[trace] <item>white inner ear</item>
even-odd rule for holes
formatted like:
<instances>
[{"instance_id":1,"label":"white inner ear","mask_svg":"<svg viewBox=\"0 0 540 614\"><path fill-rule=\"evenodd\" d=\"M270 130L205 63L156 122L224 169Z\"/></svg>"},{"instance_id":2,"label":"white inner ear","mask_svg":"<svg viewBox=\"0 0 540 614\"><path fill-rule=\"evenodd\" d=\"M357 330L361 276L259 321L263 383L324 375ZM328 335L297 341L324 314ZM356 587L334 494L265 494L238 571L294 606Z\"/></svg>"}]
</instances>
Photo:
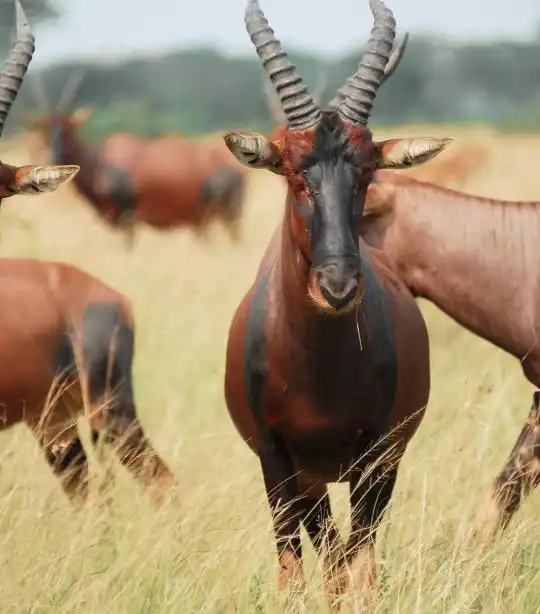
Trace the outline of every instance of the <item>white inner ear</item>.
<instances>
[{"instance_id":1,"label":"white inner ear","mask_svg":"<svg viewBox=\"0 0 540 614\"><path fill-rule=\"evenodd\" d=\"M428 161L434 157L437 153L441 152L450 141L446 142L439 139L410 139L401 143L391 151L386 160L387 164L392 165L405 167L418 165Z\"/></svg>"},{"instance_id":2,"label":"white inner ear","mask_svg":"<svg viewBox=\"0 0 540 614\"><path fill-rule=\"evenodd\" d=\"M36 166L32 168L30 172L23 176L16 187L19 194L36 194L55 191L57 188L73 179L80 169L80 167L73 165L56 166L52 165L47 165L43 166Z\"/></svg>"},{"instance_id":3,"label":"white inner ear","mask_svg":"<svg viewBox=\"0 0 540 614\"><path fill-rule=\"evenodd\" d=\"M407 163L420 163L428 159L436 152L440 149L440 143L437 141L412 141L409 145L405 153Z\"/></svg>"},{"instance_id":4,"label":"white inner ear","mask_svg":"<svg viewBox=\"0 0 540 614\"><path fill-rule=\"evenodd\" d=\"M258 149L257 150L251 149L253 148L248 148L243 145L239 152L243 159L247 164L254 164L261 161Z\"/></svg>"},{"instance_id":5,"label":"white inner ear","mask_svg":"<svg viewBox=\"0 0 540 614\"><path fill-rule=\"evenodd\" d=\"M272 151L266 138L261 135L249 134L230 133L225 136L227 144L232 151L239 159L243 163L250 166L260 166L272 163Z\"/></svg>"}]
</instances>

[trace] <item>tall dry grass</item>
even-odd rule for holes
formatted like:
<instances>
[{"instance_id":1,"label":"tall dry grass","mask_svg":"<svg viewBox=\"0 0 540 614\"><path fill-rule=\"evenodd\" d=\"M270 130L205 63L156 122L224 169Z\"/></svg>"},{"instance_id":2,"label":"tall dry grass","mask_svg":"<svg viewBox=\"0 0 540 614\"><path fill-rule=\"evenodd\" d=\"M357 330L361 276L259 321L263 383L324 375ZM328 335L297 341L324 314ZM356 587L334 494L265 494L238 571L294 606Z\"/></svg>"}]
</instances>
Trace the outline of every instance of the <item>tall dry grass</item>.
<instances>
[{"instance_id":1,"label":"tall dry grass","mask_svg":"<svg viewBox=\"0 0 540 614\"><path fill-rule=\"evenodd\" d=\"M70 261L126 293L133 302L137 323L135 379L139 411L148 433L180 479L180 502L155 509L122 468L118 470L117 485L104 502L77 514L70 508L29 433L19 427L0 435L0 613L83 613L96 614L280 612L281 607L274 587L276 560L270 520L257 461L233 429L222 399L224 352L231 314L253 277L268 238L281 213L277 179L262 172L251 175L242 242L234 247L218 227L204 242L183 231L162 235L142 229L133 254L126 254L119 238L105 228L68 188L53 196L5 200L0 217L0 254ZM464 331L428 304L422 304L431 335L433 387L426 419L403 460L393 502L380 533L377 556L382 567L379 612L398 614L540 613L540 497L538 492L526 502L505 534L483 550L460 548L460 539L507 456L526 418L532 392L515 361ZM534 163L540 150L540 140L490 136L490 164L469 182L470 192L518 198L540 197L540 181ZM311 546L305 549L311 594L307 612L325 612L325 604ZM330 489L342 530L348 527L347 487L340 485ZM15 148L2 154L9 163L27 162L26 153ZM442 130L421 128L422 133L438 135ZM411 134L405 127L393 134Z\"/></svg>"}]
</instances>

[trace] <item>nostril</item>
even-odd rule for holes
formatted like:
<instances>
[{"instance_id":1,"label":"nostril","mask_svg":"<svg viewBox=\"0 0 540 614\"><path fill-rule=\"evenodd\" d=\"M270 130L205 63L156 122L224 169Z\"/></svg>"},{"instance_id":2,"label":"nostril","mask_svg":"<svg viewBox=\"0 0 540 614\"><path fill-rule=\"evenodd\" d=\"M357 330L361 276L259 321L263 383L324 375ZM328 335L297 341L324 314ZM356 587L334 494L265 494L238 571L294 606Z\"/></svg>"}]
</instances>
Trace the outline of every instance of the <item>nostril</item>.
<instances>
[{"instance_id":1,"label":"nostril","mask_svg":"<svg viewBox=\"0 0 540 614\"><path fill-rule=\"evenodd\" d=\"M329 277L333 278L339 275L339 271L337 263L330 263L325 266L324 270L324 274Z\"/></svg>"}]
</instances>

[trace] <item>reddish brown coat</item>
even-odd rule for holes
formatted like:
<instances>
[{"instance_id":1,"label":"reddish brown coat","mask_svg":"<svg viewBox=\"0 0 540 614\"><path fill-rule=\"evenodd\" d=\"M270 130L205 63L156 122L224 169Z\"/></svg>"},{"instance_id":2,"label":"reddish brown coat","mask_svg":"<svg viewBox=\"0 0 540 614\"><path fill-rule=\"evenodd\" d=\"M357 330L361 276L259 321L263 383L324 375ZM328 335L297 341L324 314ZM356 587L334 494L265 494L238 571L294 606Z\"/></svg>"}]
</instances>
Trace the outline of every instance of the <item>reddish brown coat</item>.
<instances>
[{"instance_id":1,"label":"reddish brown coat","mask_svg":"<svg viewBox=\"0 0 540 614\"><path fill-rule=\"evenodd\" d=\"M404 283L417 296L426 298L467 329L499 347L519 360L525 375L536 388L540 388L540 319L539 304L540 262L537 245L540 232L540 202L509 202L477 197L407 178L391 172L380 172L379 183L370 186L362 233L368 244L384 249ZM493 492L494 505L490 504L492 517L479 520L482 525L490 521L491 529L508 522L519 506L522 495L540 483L540 398L536 392L531 411L506 465L495 481Z\"/></svg>"},{"instance_id":2,"label":"reddish brown coat","mask_svg":"<svg viewBox=\"0 0 540 614\"><path fill-rule=\"evenodd\" d=\"M227 407L242 436L258 454L273 522L280 567L279 586L304 587L299 523L303 523L317 551L324 557L326 590L332 606L349 586L370 602L376 582L374 547L377 528L392 494L400 459L422 416L429 393L429 363L428 340L423 318L410 293L388 265L384 254L369 248L358 238L367 191L377 169L408 167L433 158L449 144L449 139L398 139L375 143L367 125L376 92L392 68L391 53L395 36L395 19L382 0L369 0L375 23L363 60L342 89L334 111L324 112L311 95L275 35L257 1L249 0L245 15L245 26L276 92L287 123L268 136L251 132L230 131L223 137L234 156L249 168L267 169L286 178L288 191L283 221L266 252L253 285L237 309L229 334L225 382ZM326 483L345 477L350 481L351 535L344 547L332 517Z\"/></svg>"},{"instance_id":3,"label":"reddish brown coat","mask_svg":"<svg viewBox=\"0 0 540 614\"><path fill-rule=\"evenodd\" d=\"M128 133L113 134L100 144L94 146L82 140L78 133L78 127L90 118L90 109L83 108L70 115L53 116L27 123L37 129L40 139L50 150L54 160L79 164L82 168L74 184L77 189L103 220L115 227L120 227L133 232L133 223L142 223L161 230L185 226L204 234L209 222L219 218L236 241L238 237L244 184L246 173L244 168L231 158L221 138L191 139L175 135L165 136L154 139L144 139Z\"/></svg>"},{"instance_id":4,"label":"reddish brown coat","mask_svg":"<svg viewBox=\"0 0 540 614\"><path fill-rule=\"evenodd\" d=\"M0 428L5 429L19 423L25 423L35 436L53 470L58 476L67 494L75 500L85 499L88 493L88 470L87 459L78 434L77 417L84 412L90 422L95 442L100 435L115 447L120 458L143 484L161 497L174 482L174 477L148 440L136 415L131 382L133 353L132 342L134 327L132 310L129 301L121 294L81 270L64 263L42 262L30 259L1 259L0 264L0 308L1 316L0 337Z\"/></svg>"}]
</instances>

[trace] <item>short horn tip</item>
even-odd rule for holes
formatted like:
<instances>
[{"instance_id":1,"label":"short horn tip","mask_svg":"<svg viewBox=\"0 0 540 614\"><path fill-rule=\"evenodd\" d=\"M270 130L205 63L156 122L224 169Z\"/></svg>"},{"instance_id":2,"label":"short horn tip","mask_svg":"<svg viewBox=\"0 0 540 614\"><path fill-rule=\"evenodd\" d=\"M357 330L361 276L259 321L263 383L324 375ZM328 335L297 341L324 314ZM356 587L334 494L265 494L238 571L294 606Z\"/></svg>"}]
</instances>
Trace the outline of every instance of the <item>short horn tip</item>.
<instances>
[{"instance_id":1,"label":"short horn tip","mask_svg":"<svg viewBox=\"0 0 540 614\"><path fill-rule=\"evenodd\" d=\"M31 32L30 24L29 23L21 3L20 0L15 0L16 22L17 27L17 31L25 30Z\"/></svg>"},{"instance_id":2,"label":"short horn tip","mask_svg":"<svg viewBox=\"0 0 540 614\"><path fill-rule=\"evenodd\" d=\"M370 8L373 16L377 19L381 19L385 24L395 30L396 22L393 11L381 0L370 0Z\"/></svg>"},{"instance_id":3,"label":"short horn tip","mask_svg":"<svg viewBox=\"0 0 540 614\"><path fill-rule=\"evenodd\" d=\"M248 0L247 4L246 5L245 13L246 17L254 12L259 11L261 11L260 6L258 0Z\"/></svg>"},{"instance_id":4,"label":"short horn tip","mask_svg":"<svg viewBox=\"0 0 540 614\"><path fill-rule=\"evenodd\" d=\"M385 10L390 11L390 10L387 6L383 0L369 0L369 3L371 11L374 12L378 10Z\"/></svg>"}]
</instances>

